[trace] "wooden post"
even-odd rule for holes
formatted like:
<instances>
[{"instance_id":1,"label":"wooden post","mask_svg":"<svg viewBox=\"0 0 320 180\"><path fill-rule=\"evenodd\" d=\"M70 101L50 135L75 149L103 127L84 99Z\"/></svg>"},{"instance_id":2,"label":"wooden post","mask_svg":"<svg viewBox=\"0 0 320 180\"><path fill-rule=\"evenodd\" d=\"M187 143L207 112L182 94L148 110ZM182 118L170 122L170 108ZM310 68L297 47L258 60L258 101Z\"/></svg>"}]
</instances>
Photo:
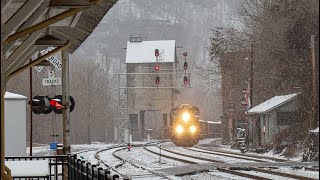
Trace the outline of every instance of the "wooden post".
<instances>
[{"instance_id":1,"label":"wooden post","mask_svg":"<svg viewBox=\"0 0 320 180\"><path fill-rule=\"evenodd\" d=\"M63 122L63 149L64 155L68 155L71 151L70 144L70 112L69 93L69 53L65 50L63 50L62 53L62 103L66 108L62 108ZM68 179L68 167L64 165L63 174L63 179L66 180Z\"/></svg>"},{"instance_id":2,"label":"wooden post","mask_svg":"<svg viewBox=\"0 0 320 180\"><path fill-rule=\"evenodd\" d=\"M316 76L316 63L315 46L315 35L311 35L311 62L312 78L311 76L312 82L312 109L310 121L310 129L315 129L318 123L318 116L316 110L317 112L317 98L318 100L317 93Z\"/></svg>"},{"instance_id":3,"label":"wooden post","mask_svg":"<svg viewBox=\"0 0 320 180\"><path fill-rule=\"evenodd\" d=\"M249 108L253 107L253 54L254 56L253 51L253 43L251 43L251 47L250 60L250 97L249 95L250 101L250 105L251 107Z\"/></svg>"},{"instance_id":4,"label":"wooden post","mask_svg":"<svg viewBox=\"0 0 320 180\"><path fill-rule=\"evenodd\" d=\"M30 144L29 149L30 147L30 151L29 155L32 156L32 148L33 148L32 144L33 140L32 138L32 134L33 128L32 130L33 122L33 114L32 109L33 107L31 102L30 104ZM30 75L29 79L30 91L30 101L32 101L32 87L33 89L32 84L32 68L34 67L30 67ZM32 59L30 59L30 64L32 61Z\"/></svg>"}]
</instances>

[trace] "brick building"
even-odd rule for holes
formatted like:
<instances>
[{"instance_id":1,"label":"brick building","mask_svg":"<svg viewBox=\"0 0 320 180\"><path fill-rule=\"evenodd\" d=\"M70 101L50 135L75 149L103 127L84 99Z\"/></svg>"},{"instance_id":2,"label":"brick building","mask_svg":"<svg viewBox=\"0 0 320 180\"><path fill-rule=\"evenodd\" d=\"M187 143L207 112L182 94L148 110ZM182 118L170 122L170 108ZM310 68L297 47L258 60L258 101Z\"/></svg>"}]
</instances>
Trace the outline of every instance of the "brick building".
<instances>
[{"instance_id":1,"label":"brick building","mask_svg":"<svg viewBox=\"0 0 320 180\"><path fill-rule=\"evenodd\" d=\"M222 89L222 122L224 130L223 133L223 141L224 143L232 141L236 134L236 128L242 128L248 130L248 119L245 113L248 107L248 103L245 98L247 94L249 84L250 70L250 52L229 52L222 58L221 63Z\"/></svg>"}]
</instances>

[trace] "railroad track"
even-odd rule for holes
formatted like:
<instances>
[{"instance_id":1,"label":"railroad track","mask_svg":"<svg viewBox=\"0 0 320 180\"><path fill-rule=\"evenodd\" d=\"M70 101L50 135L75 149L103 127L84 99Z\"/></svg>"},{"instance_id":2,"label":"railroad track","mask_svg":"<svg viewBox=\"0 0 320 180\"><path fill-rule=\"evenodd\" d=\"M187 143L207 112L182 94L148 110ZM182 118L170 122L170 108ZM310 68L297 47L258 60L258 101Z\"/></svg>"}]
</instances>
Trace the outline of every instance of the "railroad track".
<instances>
[{"instance_id":1,"label":"railroad track","mask_svg":"<svg viewBox=\"0 0 320 180\"><path fill-rule=\"evenodd\" d=\"M177 152L173 151L163 148L160 149L169 153L163 154L161 154L161 156L167 158L191 164L200 164L203 163L204 165L206 160L207 164L212 163L218 163L218 166L224 164L224 166L230 165L230 167L218 167L217 170L227 173L243 177L251 178L256 179L268 179L270 178L255 175L255 172L259 172L261 174L266 174L266 176L270 176L271 175L281 177L305 180L306 179L314 179L312 178L287 173L274 171L266 169L257 168L251 167L234 167L234 165L230 164L224 162L206 158L201 158L197 156L194 156ZM160 155L160 153L156 151L152 151L150 148L144 147L146 150L150 152L155 154ZM242 172L245 168L247 172ZM157 146L155 146L159 148L161 147ZM169 155L170 153L174 155Z\"/></svg>"},{"instance_id":2,"label":"railroad track","mask_svg":"<svg viewBox=\"0 0 320 180\"><path fill-rule=\"evenodd\" d=\"M282 162L289 161L291 160L286 160L277 158L261 156L248 154L239 153L227 151L220 150L214 149L215 150L202 147L196 146L192 148L196 151L198 148L198 150L202 150L209 151L213 153L220 153L232 155L247 157L263 159L266 159L277 162ZM261 160L263 162L267 162L269 161Z\"/></svg>"},{"instance_id":3,"label":"railroad track","mask_svg":"<svg viewBox=\"0 0 320 180\"><path fill-rule=\"evenodd\" d=\"M247 160L251 161L260 162L271 162L269 161L260 159L263 157L261 157L259 158L251 156L247 156L242 154L230 153L226 151L224 152L221 151L219 152L211 150L207 150L193 147L189 148L183 148L185 149L196 152L208 154L223 156L228 157L239 159ZM264 159L268 159L270 158L266 158ZM278 160L277 162L279 162ZM281 162L283 162L282 160Z\"/></svg>"},{"instance_id":4,"label":"railroad track","mask_svg":"<svg viewBox=\"0 0 320 180\"><path fill-rule=\"evenodd\" d=\"M122 157L118 155L116 155L117 152L127 150L127 149L126 145L119 145L121 146L117 146L109 148L104 149L99 151L95 154L95 158L98 159L100 163L101 163L109 169L110 169L120 176L119 178L127 180L127 179L140 178L149 178L160 177L166 179L172 179L167 176L167 175L156 172L132 162L132 161L125 159ZM128 163L134 167L138 169L141 169L147 172L144 173L140 173L135 175L129 175L131 176L122 173L119 171L117 169L125 164L126 163ZM119 162L117 165L111 166L109 165L107 161L101 159L99 155L99 153L106 151L108 151L109 150L114 150L112 153L113 156L119 160ZM133 147L142 147L143 145L144 144L133 145ZM147 143L149 144L158 143L160 142L150 142L152 143Z\"/></svg>"}]
</instances>

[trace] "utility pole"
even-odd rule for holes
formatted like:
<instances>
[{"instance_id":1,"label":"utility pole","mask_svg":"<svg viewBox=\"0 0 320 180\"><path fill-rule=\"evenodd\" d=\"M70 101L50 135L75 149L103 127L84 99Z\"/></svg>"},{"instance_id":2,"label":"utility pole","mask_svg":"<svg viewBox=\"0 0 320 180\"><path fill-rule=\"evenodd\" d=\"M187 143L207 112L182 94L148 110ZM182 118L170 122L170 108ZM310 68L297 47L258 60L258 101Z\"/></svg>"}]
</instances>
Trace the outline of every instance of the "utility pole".
<instances>
[{"instance_id":1,"label":"utility pole","mask_svg":"<svg viewBox=\"0 0 320 180\"><path fill-rule=\"evenodd\" d=\"M318 122L318 114L316 111L317 107L317 94L316 77L316 63L315 46L315 35L311 35L311 62L312 78L311 76L312 82L312 109L310 121L310 129L314 129L317 126Z\"/></svg>"},{"instance_id":2,"label":"utility pole","mask_svg":"<svg viewBox=\"0 0 320 180\"><path fill-rule=\"evenodd\" d=\"M33 107L31 102L30 104L30 144L29 149L30 147L30 151L29 155L32 156L32 141L33 141L32 137L32 133L33 129L32 130L33 122L33 114L32 109ZM33 88L32 83L32 68L34 67L30 67L30 75L29 79L30 87L30 98L32 101L33 96L32 98L32 92ZM32 59L30 59L30 64L32 61Z\"/></svg>"},{"instance_id":3,"label":"utility pole","mask_svg":"<svg viewBox=\"0 0 320 180\"><path fill-rule=\"evenodd\" d=\"M67 155L71 153L70 140L70 114L69 87L69 54L66 50L62 50L62 102L63 106L66 106L66 108L62 108L63 122L63 149L64 155ZM63 174L63 180L67 180L68 178L68 167L64 165Z\"/></svg>"},{"instance_id":4,"label":"utility pole","mask_svg":"<svg viewBox=\"0 0 320 180\"><path fill-rule=\"evenodd\" d=\"M250 97L249 95L250 102L250 106L251 106L250 108L253 106L253 100L252 102L253 98L253 54L254 56L253 47L253 43L251 43L250 50L251 48L250 57Z\"/></svg>"}]
</instances>

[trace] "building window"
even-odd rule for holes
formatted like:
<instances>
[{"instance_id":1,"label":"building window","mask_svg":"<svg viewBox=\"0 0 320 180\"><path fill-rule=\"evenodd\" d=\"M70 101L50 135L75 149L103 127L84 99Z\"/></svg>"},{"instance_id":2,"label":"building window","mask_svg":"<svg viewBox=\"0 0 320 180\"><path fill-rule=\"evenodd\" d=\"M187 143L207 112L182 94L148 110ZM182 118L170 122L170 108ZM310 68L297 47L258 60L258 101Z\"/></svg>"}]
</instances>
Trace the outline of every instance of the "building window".
<instances>
[{"instance_id":1,"label":"building window","mask_svg":"<svg viewBox=\"0 0 320 180\"><path fill-rule=\"evenodd\" d=\"M138 114L129 114L131 129L133 130L137 130L138 128Z\"/></svg>"},{"instance_id":2,"label":"building window","mask_svg":"<svg viewBox=\"0 0 320 180\"><path fill-rule=\"evenodd\" d=\"M290 125L298 123L302 122L301 121L301 117L300 117L298 112L277 112L277 124L280 125Z\"/></svg>"},{"instance_id":3,"label":"building window","mask_svg":"<svg viewBox=\"0 0 320 180\"><path fill-rule=\"evenodd\" d=\"M167 114L163 114L163 121L164 127L167 127L167 122L168 124L167 118Z\"/></svg>"}]
</instances>

